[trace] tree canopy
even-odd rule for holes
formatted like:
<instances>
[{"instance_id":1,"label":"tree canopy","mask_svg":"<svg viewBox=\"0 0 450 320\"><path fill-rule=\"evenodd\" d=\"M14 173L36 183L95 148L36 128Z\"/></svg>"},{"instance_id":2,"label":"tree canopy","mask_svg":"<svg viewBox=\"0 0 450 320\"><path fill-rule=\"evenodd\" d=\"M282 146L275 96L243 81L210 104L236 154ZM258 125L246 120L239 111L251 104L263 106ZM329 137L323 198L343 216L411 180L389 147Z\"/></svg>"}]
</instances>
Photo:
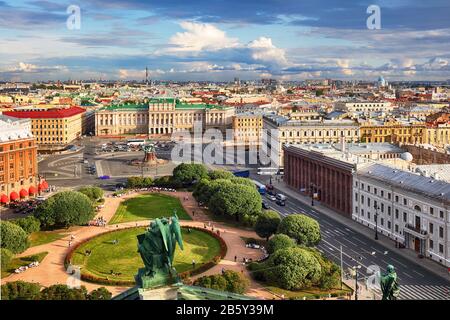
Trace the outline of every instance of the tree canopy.
<instances>
[{"instance_id":1,"label":"tree canopy","mask_svg":"<svg viewBox=\"0 0 450 320\"><path fill-rule=\"evenodd\" d=\"M267 248L268 253L271 254L275 252L280 249L291 248L289 247L293 247L297 246L295 240L284 234L276 234L268 241Z\"/></svg>"},{"instance_id":2,"label":"tree canopy","mask_svg":"<svg viewBox=\"0 0 450 320\"><path fill-rule=\"evenodd\" d=\"M40 220L41 224L47 228L52 227L67 227L75 225L83 225L88 223L95 215L91 200L85 195L79 192L71 191L63 191L52 196L38 206L35 212L35 217Z\"/></svg>"},{"instance_id":3,"label":"tree canopy","mask_svg":"<svg viewBox=\"0 0 450 320\"><path fill-rule=\"evenodd\" d=\"M34 232L36 232L40 230L40 221L34 217L32 216L28 216L28 217L11 220L11 222L21 227L26 233L30 234Z\"/></svg>"},{"instance_id":4,"label":"tree canopy","mask_svg":"<svg viewBox=\"0 0 450 320\"><path fill-rule=\"evenodd\" d=\"M180 183L185 184L191 184L195 181L199 181L203 178L209 178L208 171L206 166L202 164L198 164L194 163L190 164L182 163L176 167L173 171L173 178Z\"/></svg>"},{"instance_id":5,"label":"tree canopy","mask_svg":"<svg viewBox=\"0 0 450 320\"><path fill-rule=\"evenodd\" d=\"M281 221L280 215L277 212L273 211L264 211L259 215L257 219L254 228L259 237L266 238L268 241L270 236L271 236L277 231L279 224Z\"/></svg>"},{"instance_id":6,"label":"tree canopy","mask_svg":"<svg viewBox=\"0 0 450 320\"><path fill-rule=\"evenodd\" d=\"M278 233L283 233L296 240L299 245L309 246L313 246L319 243L320 239L321 239L319 223L315 220L305 215L299 214L293 214L284 218L279 225L278 229Z\"/></svg>"},{"instance_id":7,"label":"tree canopy","mask_svg":"<svg viewBox=\"0 0 450 320\"><path fill-rule=\"evenodd\" d=\"M222 291L226 291L234 293L243 294L249 286L249 280L245 277L239 273L231 270L226 270L223 274L219 274L201 277L197 279L194 283L195 285L203 287Z\"/></svg>"},{"instance_id":8,"label":"tree canopy","mask_svg":"<svg viewBox=\"0 0 450 320\"><path fill-rule=\"evenodd\" d=\"M16 254L24 251L29 247L28 235L21 227L13 223L6 221L0 221L0 232L1 248L7 249Z\"/></svg>"},{"instance_id":9,"label":"tree canopy","mask_svg":"<svg viewBox=\"0 0 450 320\"><path fill-rule=\"evenodd\" d=\"M86 195L91 201L95 201L100 199L104 197L103 196L104 193L102 189L98 187L92 186L86 186L88 187L83 187L78 190L78 192L79 192Z\"/></svg>"}]
</instances>

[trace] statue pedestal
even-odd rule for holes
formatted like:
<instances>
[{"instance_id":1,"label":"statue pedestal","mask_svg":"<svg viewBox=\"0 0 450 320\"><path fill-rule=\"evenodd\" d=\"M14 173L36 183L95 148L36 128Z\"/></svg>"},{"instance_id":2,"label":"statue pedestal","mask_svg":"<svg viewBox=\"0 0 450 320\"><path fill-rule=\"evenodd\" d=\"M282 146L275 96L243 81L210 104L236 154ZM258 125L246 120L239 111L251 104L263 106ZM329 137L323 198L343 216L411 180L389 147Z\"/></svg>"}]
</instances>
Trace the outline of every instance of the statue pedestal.
<instances>
[{"instance_id":1,"label":"statue pedestal","mask_svg":"<svg viewBox=\"0 0 450 320\"><path fill-rule=\"evenodd\" d=\"M136 282L139 287L145 290L150 289L148 290L154 289L159 287L171 285L178 282L178 277L171 277L169 271L163 270L159 270L151 276L145 274L145 268L140 268L137 275L135 277Z\"/></svg>"},{"instance_id":2,"label":"statue pedestal","mask_svg":"<svg viewBox=\"0 0 450 320\"><path fill-rule=\"evenodd\" d=\"M164 286L164 287L145 289L140 288L138 291L139 293L139 299L142 300L177 300L177 296L178 288L177 286Z\"/></svg>"}]
</instances>

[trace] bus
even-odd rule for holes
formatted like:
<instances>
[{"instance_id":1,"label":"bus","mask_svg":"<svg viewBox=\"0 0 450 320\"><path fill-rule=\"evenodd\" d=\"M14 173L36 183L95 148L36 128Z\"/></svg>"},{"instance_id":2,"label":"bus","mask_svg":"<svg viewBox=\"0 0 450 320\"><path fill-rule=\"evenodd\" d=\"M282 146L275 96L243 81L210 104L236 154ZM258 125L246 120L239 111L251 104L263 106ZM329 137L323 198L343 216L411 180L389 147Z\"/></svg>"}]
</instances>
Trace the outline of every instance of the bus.
<instances>
[{"instance_id":1,"label":"bus","mask_svg":"<svg viewBox=\"0 0 450 320\"><path fill-rule=\"evenodd\" d=\"M145 139L131 139L127 141L127 145L130 146L140 146L145 145L146 141Z\"/></svg>"},{"instance_id":2,"label":"bus","mask_svg":"<svg viewBox=\"0 0 450 320\"><path fill-rule=\"evenodd\" d=\"M282 167L261 167L257 169L257 174L260 175L284 175L284 168Z\"/></svg>"},{"instance_id":3,"label":"bus","mask_svg":"<svg viewBox=\"0 0 450 320\"><path fill-rule=\"evenodd\" d=\"M261 195L265 195L267 190L266 186L263 184L257 181L253 180L252 180L256 187L258 191Z\"/></svg>"}]
</instances>

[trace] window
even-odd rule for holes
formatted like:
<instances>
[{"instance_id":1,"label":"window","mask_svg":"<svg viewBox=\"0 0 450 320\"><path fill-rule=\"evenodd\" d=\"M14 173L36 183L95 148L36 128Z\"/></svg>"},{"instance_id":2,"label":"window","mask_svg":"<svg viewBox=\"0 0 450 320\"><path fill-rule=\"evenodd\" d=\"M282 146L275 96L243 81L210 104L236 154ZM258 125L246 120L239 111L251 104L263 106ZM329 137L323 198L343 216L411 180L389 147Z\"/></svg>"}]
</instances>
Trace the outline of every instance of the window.
<instances>
[{"instance_id":1,"label":"window","mask_svg":"<svg viewBox=\"0 0 450 320\"><path fill-rule=\"evenodd\" d=\"M435 249L432 247L434 247L434 243L433 240L430 239L429 242L429 246L430 250L431 250Z\"/></svg>"},{"instance_id":2,"label":"window","mask_svg":"<svg viewBox=\"0 0 450 320\"><path fill-rule=\"evenodd\" d=\"M405 197L403 200L403 204L406 206L408 203L407 204L407 200Z\"/></svg>"},{"instance_id":3,"label":"window","mask_svg":"<svg viewBox=\"0 0 450 320\"><path fill-rule=\"evenodd\" d=\"M361 216L364 217L364 211L365 210L361 209Z\"/></svg>"},{"instance_id":4,"label":"window","mask_svg":"<svg viewBox=\"0 0 450 320\"><path fill-rule=\"evenodd\" d=\"M444 228L443 227L439 227L439 236L440 238L444 238Z\"/></svg>"},{"instance_id":5,"label":"window","mask_svg":"<svg viewBox=\"0 0 450 320\"><path fill-rule=\"evenodd\" d=\"M392 222L388 221L388 229L391 229L391 223Z\"/></svg>"},{"instance_id":6,"label":"window","mask_svg":"<svg viewBox=\"0 0 450 320\"><path fill-rule=\"evenodd\" d=\"M406 224L407 220L407 213L405 212L403 212L403 220Z\"/></svg>"},{"instance_id":7,"label":"window","mask_svg":"<svg viewBox=\"0 0 450 320\"><path fill-rule=\"evenodd\" d=\"M388 199L391 200L391 193L386 194L388 195Z\"/></svg>"},{"instance_id":8,"label":"window","mask_svg":"<svg viewBox=\"0 0 450 320\"><path fill-rule=\"evenodd\" d=\"M440 211L440 218L443 219L444 219L444 212L442 211Z\"/></svg>"},{"instance_id":9,"label":"window","mask_svg":"<svg viewBox=\"0 0 450 320\"><path fill-rule=\"evenodd\" d=\"M399 197L397 196L395 196L395 202L399 203L397 202L399 202Z\"/></svg>"},{"instance_id":10,"label":"window","mask_svg":"<svg viewBox=\"0 0 450 320\"><path fill-rule=\"evenodd\" d=\"M439 252L442 253L444 252L443 245L441 244L439 244Z\"/></svg>"},{"instance_id":11,"label":"window","mask_svg":"<svg viewBox=\"0 0 450 320\"><path fill-rule=\"evenodd\" d=\"M429 209L430 214L433 215L434 215L434 209L435 208L431 207Z\"/></svg>"},{"instance_id":12,"label":"window","mask_svg":"<svg viewBox=\"0 0 450 320\"><path fill-rule=\"evenodd\" d=\"M398 226L399 225L395 224L395 232L398 233Z\"/></svg>"},{"instance_id":13,"label":"window","mask_svg":"<svg viewBox=\"0 0 450 320\"><path fill-rule=\"evenodd\" d=\"M434 227L433 223L429 223L429 233L433 234L433 227Z\"/></svg>"}]
</instances>

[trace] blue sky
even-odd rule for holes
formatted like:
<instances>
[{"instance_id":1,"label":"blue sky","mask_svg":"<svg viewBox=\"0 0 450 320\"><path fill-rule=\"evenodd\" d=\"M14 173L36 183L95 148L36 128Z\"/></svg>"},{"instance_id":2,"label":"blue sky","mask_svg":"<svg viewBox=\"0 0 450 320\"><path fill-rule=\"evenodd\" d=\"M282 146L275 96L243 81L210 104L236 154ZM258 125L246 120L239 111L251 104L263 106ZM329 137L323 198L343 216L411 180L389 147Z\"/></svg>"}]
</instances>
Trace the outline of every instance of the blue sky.
<instances>
[{"instance_id":1,"label":"blue sky","mask_svg":"<svg viewBox=\"0 0 450 320\"><path fill-rule=\"evenodd\" d=\"M378 0L318 0L314 1L292 0L126 0L59 1L55 0L0 0L0 80L23 81L81 79L104 79L143 80L147 65L152 79L171 80L232 80L235 76L244 79L258 79L264 77L272 77L284 80L297 80L323 78L346 79L375 79L382 74L387 80L433 80L450 79L450 0ZM81 11L81 26L79 30L69 30L66 25L69 15L66 11L69 5L78 5ZM381 12L381 29L369 30L365 24L370 14L365 11L371 5L378 5Z\"/></svg>"}]
</instances>

